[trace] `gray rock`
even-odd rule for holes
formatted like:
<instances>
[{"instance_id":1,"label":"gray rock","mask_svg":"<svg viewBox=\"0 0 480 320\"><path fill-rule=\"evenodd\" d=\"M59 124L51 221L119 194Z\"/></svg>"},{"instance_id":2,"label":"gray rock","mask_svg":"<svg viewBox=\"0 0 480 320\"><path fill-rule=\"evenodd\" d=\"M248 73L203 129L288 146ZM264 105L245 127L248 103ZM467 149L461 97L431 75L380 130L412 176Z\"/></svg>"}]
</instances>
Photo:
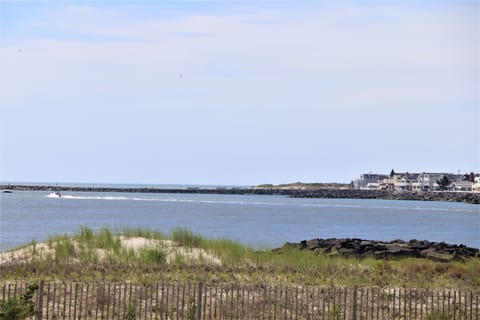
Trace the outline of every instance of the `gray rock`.
<instances>
[{"instance_id":1,"label":"gray rock","mask_svg":"<svg viewBox=\"0 0 480 320\"><path fill-rule=\"evenodd\" d=\"M479 249L467 247L464 245L447 244L443 242L430 242L426 240L418 240L414 239L407 242L402 240L384 241L380 241L356 239L341 239L332 238L328 239L318 239L304 240L299 243L287 243L281 248L273 250L280 253L288 249L297 248L301 250L310 250L319 253L325 253L331 255L335 255L352 256L362 258L372 256L379 259L394 259L410 257L421 257L432 260L445 262L453 260L458 260L462 261L471 258L480 256Z\"/></svg>"},{"instance_id":2,"label":"gray rock","mask_svg":"<svg viewBox=\"0 0 480 320\"><path fill-rule=\"evenodd\" d=\"M320 241L321 240L317 239L306 240L306 248L310 250L314 250L320 248Z\"/></svg>"},{"instance_id":3,"label":"gray rock","mask_svg":"<svg viewBox=\"0 0 480 320\"><path fill-rule=\"evenodd\" d=\"M456 255L452 254L444 253L429 249L422 251L422 256L423 256L428 259L441 262L448 262L454 260L455 256Z\"/></svg>"}]
</instances>

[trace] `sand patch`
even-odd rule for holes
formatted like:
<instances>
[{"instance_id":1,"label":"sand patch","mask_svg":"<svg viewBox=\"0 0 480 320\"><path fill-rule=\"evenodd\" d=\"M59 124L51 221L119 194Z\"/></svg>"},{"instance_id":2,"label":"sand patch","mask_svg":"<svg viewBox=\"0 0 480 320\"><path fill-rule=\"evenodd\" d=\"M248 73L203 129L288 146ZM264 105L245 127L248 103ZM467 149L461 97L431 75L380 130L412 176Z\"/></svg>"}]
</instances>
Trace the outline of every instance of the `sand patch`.
<instances>
[{"instance_id":1,"label":"sand patch","mask_svg":"<svg viewBox=\"0 0 480 320\"><path fill-rule=\"evenodd\" d=\"M119 236L120 242L122 248L126 249L130 249L137 252L143 249L158 249L166 254L166 262L170 264L176 262L181 261L188 264L194 264L203 263L217 265L221 265L221 260L211 252L198 248L190 248L178 246L174 241L168 240L163 240L149 239L141 237L128 237ZM31 244L21 248L6 252L0 253L0 265L18 264L29 263L37 259L53 259L55 255L55 250L56 242L50 244L44 243L39 243ZM80 249L78 242L72 240L74 251L71 258L73 262L78 261L78 257ZM111 253L107 250L99 248L95 249L99 259L102 260Z\"/></svg>"},{"instance_id":2,"label":"sand patch","mask_svg":"<svg viewBox=\"0 0 480 320\"><path fill-rule=\"evenodd\" d=\"M207 262L208 264L221 265L221 260L213 254L199 248L191 248L178 246L174 241L168 240L160 240L148 239L140 237L136 237L126 238L122 236L120 239L122 247L129 248L136 250L139 250L143 248L159 248L167 254L167 263L172 263L179 259L184 259L184 261L188 263Z\"/></svg>"},{"instance_id":3,"label":"sand patch","mask_svg":"<svg viewBox=\"0 0 480 320\"><path fill-rule=\"evenodd\" d=\"M18 263L29 262L35 257L46 256L49 252L53 252L53 249L49 247L46 243L34 243L36 244L31 244L16 250L0 253L0 265L4 265L12 263Z\"/></svg>"}]
</instances>

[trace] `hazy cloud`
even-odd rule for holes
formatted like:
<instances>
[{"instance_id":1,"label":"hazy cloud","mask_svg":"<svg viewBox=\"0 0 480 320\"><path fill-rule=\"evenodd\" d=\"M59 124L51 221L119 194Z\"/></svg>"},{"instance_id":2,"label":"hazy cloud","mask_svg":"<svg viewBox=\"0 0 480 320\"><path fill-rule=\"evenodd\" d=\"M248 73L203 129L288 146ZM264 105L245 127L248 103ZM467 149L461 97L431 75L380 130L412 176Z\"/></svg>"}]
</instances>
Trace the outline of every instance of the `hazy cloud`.
<instances>
[{"instance_id":1,"label":"hazy cloud","mask_svg":"<svg viewBox=\"0 0 480 320\"><path fill-rule=\"evenodd\" d=\"M69 179L82 179L82 173L89 170L81 161L93 155L106 163L125 157L118 165L118 171L107 173L101 179L121 181L232 183L283 182L303 179L344 181L363 171L397 167L432 170L432 161L442 170L478 170L478 9L478 3L389 4L305 3L293 8L267 3L257 6L252 3L234 10L225 5L210 11L187 7L171 9L157 5L73 4L69 2L38 6L38 15L17 18L15 30L4 26L0 55L2 101L1 105L3 164L8 179L34 179L35 164L23 175L14 168L19 157L30 157L35 153L60 153L58 158L79 163L79 174L71 173ZM146 171L155 172L159 167L172 166L167 172L149 175L141 171L131 176L121 172L146 160ZM50 168L37 179L46 179L56 171ZM57 133L55 142L48 141L53 129ZM95 169L100 177L106 165ZM445 156L444 147L451 152Z\"/></svg>"}]
</instances>

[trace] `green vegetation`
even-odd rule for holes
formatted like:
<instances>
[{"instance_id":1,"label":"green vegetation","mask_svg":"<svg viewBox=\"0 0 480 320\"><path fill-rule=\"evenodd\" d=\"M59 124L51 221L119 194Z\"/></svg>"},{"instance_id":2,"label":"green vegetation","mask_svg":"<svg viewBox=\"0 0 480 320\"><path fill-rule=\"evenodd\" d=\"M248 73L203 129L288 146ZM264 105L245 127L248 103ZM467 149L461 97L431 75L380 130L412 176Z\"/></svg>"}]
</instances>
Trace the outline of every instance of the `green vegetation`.
<instances>
[{"instance_id":1,"label":"green vegetation","mask_svg":"<svg viewBox=\"0 0 480 320\"><path fill-rule=\"evenodd\" d=\"M128 307L128 310L126 315L126 319L128 320L132 320L136 319L136 311L135 306L134 304L130 304Z\"/></svg>"},{"instance_id":2,"label":"green vegetation","mask_svg":"<svg viewBox=\"0 0 480 320\"><path fill-rule=\"evenodd\" d=\"M438 178L437 183L439 186L440 190L446 190L448 185L450 185L451 182L449 178L445 175L444 175L439 179Z\"/></svg>"},{"instance_id":3,"label":"green vegetation","mask_svg":"<svg viewBox=\"0 0 480 320\"><path fill-rule=\"evenodd\" d=\"M158 240L163 240L168 239L168 236L158 231L147 229L135 228L129 229L127 228L118 233L118 234L127 238L132 238L136 237L149 239ZM104 229L107 230L108 232L108 229Z\"/></svg>"},{"instance_id":4,"label":"green vegetation","mask_svg":"<svg viewBox=\"0 0 480 320\"><path fill-rule=\"evenodd\" d=\"M331 311L330 309L329 319L336 320L344 319L343 318L343 311L341 306L334 304L332 307Z\"/></svg>"},{"instance_id":5,"label":"green vegetation","mask_svg":"<svg viewBox=\"0 0 480 320\"><path fill-rule=\"evenodd\" d=\"M6 301L0 302L0 320L8 320L25 319L29 317L33 316L37 314L35 304L32 300L35 293L39 288L37 284L30 284L25 293L19 297L15 295L8 297Z\"/></svg>"},{"instance_id":6,"label":"green vegetation","mask_svg":"<svg viewBox=\"0 0 480 320\"><path fill-rule=\"evenodd\" d=\"M378 260L371 258L357 259L285 247L280 251L268 250L257 251L253 248L228 239L209 239L182 228L177 228L168 235L153 230L137 229L127 229L115 232L105 228L96 232L84 227L72 236L63 235L51 237L45 244L33 243L3 255L10 256L9 263L3 265L0 280L24 279L29 281L41 279L137 281L143 283L166 280L179 281L236 282L258 284L359 286L364 287L410 287L436 289L442 288L468 290L478 290L480 286L480 259L472 259L464 261L440 262L422 259ZM134 240L143 239L143 245L133 246Z\"/></svg>"},{"instance_id":7,"label":"green vegetation","mask_svg":"<svg viewBox=\"0 0 480 320\"><path fill-rule=\"evenodd\" d=\"M281 184L277 185L269 184L264 184L256 186L256 188L263 189L302 189L306 190L327 189L351 189L353 188L352 184L340 183L310 183L294 182L296 183Z\"/></svg>"},{"instance_id":8,"label":"green vegetation","mask_svg":"<svg viewBox=\"0 0 480 320\"><path fill-rule=\"evenodd\" d=\"M140 260L145 262L149 264L154 263L161 264L166 262L166 254L160 247L157 247L153 248L140 248L138 251L138 256Z\"/></svg>"},{"instance_id":9,"label":"green vegetation","mask_svg":"<svg viewBox=\"0 0 480 320\"><path fill-rule=\"evenodd\" d=\"M227 265L234 265L250 261L255 261L256 257L260 256L260 253L256 253L252 247L244 245L238 242L227 239L203 239L201 243L201 247L206 250L213 252L220 257L223 263Z\"/></svg>"},{"instance_id":10,"label":"green vegetation","mask_svg":"<svg viewBox=\"0 0 480 320\"><path fill-rule=\"evenodd\" d=\"M426 318L428 320L448 320L453 318L449 316L448 313L440 312L435 312L428 314Z\"/></svg>"},{"instance_id":11,"label":"green vegetation","mask_svg":"<svg viewBox=\"0 0 480 320\"><path fill-rule=\"evenodd\" d=\"M196 318L196 311L197 307L195 303L196 302L191 301L188 311L187 315L187 319L190 320L195 320Z\"/></svg>"},{"instance_id":12,"label":"green vegetation","mask_svg":"<svg viewBox=\"0 0 480 320\"><path fill-rule=\"evenodd\" d=\"M172 238L179 246L192 247L200 247L201 244L203 240L202 236L201 236L190 231L184 228L177 228L172 231Z\"/></svg>"}]
</instances>

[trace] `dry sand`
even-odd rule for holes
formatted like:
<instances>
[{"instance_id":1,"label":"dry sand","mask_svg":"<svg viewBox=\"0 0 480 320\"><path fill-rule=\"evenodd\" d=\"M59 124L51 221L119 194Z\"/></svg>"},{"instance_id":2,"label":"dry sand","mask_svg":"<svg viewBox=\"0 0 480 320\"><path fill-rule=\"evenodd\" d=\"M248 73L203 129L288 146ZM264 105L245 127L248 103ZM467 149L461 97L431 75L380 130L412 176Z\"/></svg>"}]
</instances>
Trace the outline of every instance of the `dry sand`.
<instances>
[{"instance_id":1,"label":"dry sand","mask_svg":"<svg viewBox=\"0 0 480 320\"><path fill-rule=\"evenodd\" d=\"M168 240L161 240L149 239L141 237L132 237L128 238L121 236L120 239L122 248L131 249L137 251L143 248L159 248L166 253L166 263L171 263L180 258L187 263L194 263L200 261L215 265L221 265L221 260L213 254L202 249L198 248L190 248L178 246L174 241ZM0 265L15 263L15 264L29 262L35 257L41 258L45 258L49 256L54 257L54 245L50 246L46 243L34 243L18 249L6 252L0 253ZM101 249L97 249L98 256L102 259L106 254L105 250ZM74 242L77 251L77 244Z\"/></svg>"}]
</instances>

